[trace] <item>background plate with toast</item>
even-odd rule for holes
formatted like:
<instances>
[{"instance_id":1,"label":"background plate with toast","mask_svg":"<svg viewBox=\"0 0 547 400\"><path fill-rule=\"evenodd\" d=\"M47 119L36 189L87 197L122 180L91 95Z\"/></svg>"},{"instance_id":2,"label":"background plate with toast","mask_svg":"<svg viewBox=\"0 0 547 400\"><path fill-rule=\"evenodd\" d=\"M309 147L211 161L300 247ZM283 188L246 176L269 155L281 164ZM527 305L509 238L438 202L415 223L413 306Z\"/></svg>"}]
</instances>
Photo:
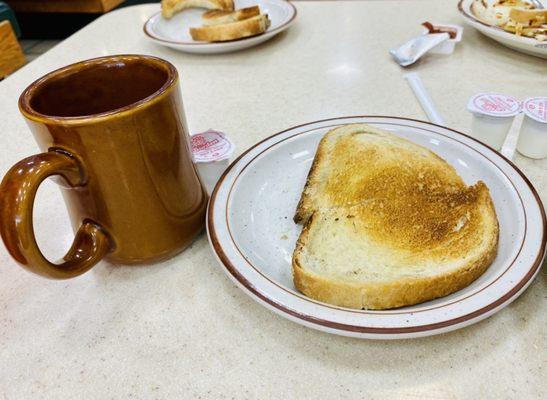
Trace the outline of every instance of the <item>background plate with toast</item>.
<instances>
[{"instance_id":1,"label":"background plate with toast","mask_svg":"<svg viewBox=\"0 0 547 400\"><path fill-rule=\"evenodd\" d=\"M304 124L279 133L259 143L242 154L229 168L217 184L209 205L207 224L209 238L214 252L230 278L249 295L273 311L296 322L320 330L355 337L385 339L417 337L437 334L464 327L487 317L506 306L523 292L537 273L545 254L547 224L544 209L535 190L523 174L508 160L494 150L459 132L422 121L393 117L344 117ZM293 285L291 264L292 254L301 228L292 219L319 141L331 129L347 123L366 123L385 130L430 149L453 166L468 185L482 179L488 187L496 209L500 230L498 255L493 263L483 275L469 286L448 296L413 306L381 311L347 309L313 300L298 292Z\"/></svg>"},{"instance_id":2,"label":"background plate with toast","mask_svg":"<svg viewBox=\"0 0 547 400\"><path fill-rule=\"evenodd\" d=\"M159 11L147 20L143 28L145 35L154 42L184 52L209 54L230 52L252 47L266 41L286 29L294 22L297 13L296 9L290 2L283 0L235 0L235 8L239 9L258 5L262 13L267 14L271 23L268 29L263 33L259 35L241 39L224 42L205 42L193 40L189 32L189 27L198 27L203 24L202 15L207 10L199 8L187 9L176 14L171 19L164 19Z\"/></svg>"}]
</instances>

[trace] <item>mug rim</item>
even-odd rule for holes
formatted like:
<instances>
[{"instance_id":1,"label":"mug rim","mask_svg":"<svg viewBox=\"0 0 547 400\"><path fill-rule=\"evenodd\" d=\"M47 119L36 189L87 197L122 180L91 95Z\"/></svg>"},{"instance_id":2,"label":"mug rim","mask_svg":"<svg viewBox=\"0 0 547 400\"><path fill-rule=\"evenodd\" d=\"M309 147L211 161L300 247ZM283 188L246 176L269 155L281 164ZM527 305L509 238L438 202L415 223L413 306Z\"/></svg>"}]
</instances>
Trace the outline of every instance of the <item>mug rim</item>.
<instances>
[{"instance_id":1,"label":"mug rim","mask_svg":"<svg viewBox=\"0 0 547 400\"><path fill-rule=\"evenodd\" d=\"M91 122L96 120L120 116L141 108L146 107L156 102L166 94L178 81L178 72L174 65L168 61L158 57L146 55L134 54L122 54L120 55L103 56L84 60L70 64L52 71L35 80L23 90L19 98L18 104L20 112L27 118L34 121L43 122L62 122L66 124ZM44 114L39 112L32 107L30 103L36 92L41 86L69 71L75 71L108 62L125 61L129 61L134 60L143 61L149 65L162 68L167 74L167 78L161 87L151 94L144 98L125 106L99 113L77 116L59 116Z\"/></svg>"}]
</instances>

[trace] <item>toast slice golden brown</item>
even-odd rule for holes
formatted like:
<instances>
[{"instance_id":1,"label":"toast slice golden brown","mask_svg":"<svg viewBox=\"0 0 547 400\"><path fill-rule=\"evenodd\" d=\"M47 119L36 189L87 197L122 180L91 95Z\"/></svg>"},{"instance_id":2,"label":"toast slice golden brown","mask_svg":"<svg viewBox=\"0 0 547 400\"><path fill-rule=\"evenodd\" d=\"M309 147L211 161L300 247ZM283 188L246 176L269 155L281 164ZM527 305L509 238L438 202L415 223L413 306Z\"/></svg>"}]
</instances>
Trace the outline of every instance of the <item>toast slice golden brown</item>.
<instances>
[{"instance_id":1,"label":"toast slice golden brown","mask_svg":"<svg viewBox=\"0 0 547 400\"><path fill-rule=\"evenodd\" d=\"M220 42L244 38L258 35L266 31L270 24L270 20L266 14L262 14L257 16L240 21L224 24L209 26L190 28L190 33L193 39L197 41Z\"/></svg>"},{"instance_id":2,"label":"toast slice golden brown","mask_svg":"<svg viewBox=\"0 0 547 400\"><path fill-rule=\"evenodd\" d=\"M498 239L498 222L488 189L482 181L468 187L449 164L428 149L384 131L364 124L355 124L340 127L330 131L321 141L295 216L295 221L305 224L293 255L293 277L296 288L313 299L340 306L361 309L385 309L415 304L450 294L470 284L486 270L496 256Z\"/></svg>"},{"instance_id":3,"label":"toast slice golden brown","mask_svg":"<svg viewBox=\"0 0 547 400\"><path fill-rule=\"evenodd\" d=\"M161 0L161 6L162 16L167 19L171 18L177 13L185 9L192 8L203 8L213 10L224 10L233 11L234 7L233 0Z\"/></svg>"},{"instance_id":4,"label":"toast slice golden brown","mask_svg":"<svg viewBox=\"0 0 547 400\"><path fill-rule=\"evenodd\" d=\"M256 16L260 15L260 10L259 6L253 6L234 11L218 10L212 10L205 12L202 16L203 22L205 26L210 26L215 25L226 24L235 22L243 20Z\"/></svg>"}]
</instances>

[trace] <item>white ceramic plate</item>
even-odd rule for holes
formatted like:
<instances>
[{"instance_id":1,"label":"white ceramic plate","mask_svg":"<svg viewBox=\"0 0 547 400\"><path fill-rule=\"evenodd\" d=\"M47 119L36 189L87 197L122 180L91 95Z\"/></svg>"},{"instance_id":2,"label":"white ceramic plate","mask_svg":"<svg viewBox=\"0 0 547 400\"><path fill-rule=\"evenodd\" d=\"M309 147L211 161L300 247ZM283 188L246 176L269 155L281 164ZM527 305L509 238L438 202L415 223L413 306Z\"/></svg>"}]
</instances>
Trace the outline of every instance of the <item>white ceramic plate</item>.
<instances>
[{"instance_id":1,"label":"white ceramic plate","mask_svg":"<svg viewBox=\"0 0 547 400\"><path fill-rule=\"evenodd\" d=\"M209 238L214 252L230 278L248 294L265 306L281 315L301 324L324 331L350 336L381 339L417 337L441 333L463 327L485 318L504 307L521 294L539 270L546 246L546 217L538 195L524 175L509 161L497 152L475 140L453 130L422 121L391 117L346 117L320 121L298 126L279 133L255 145L244 153L231 165L218 182L209 204L207 224ZM431 149L451 164L469 185L481 179L489 186L500 224L500 237L498 255L495 261L481 277L467 288L446 297L409 307L383 311L354 310L330 305L313 300L296 291L293 285L291 273L291 257L301 227L293 223L292 218L320 139L330 129L346 123L367 123L389 131Z\"/></svg>"},{"instance_id":2,"label":"white ceramic plate","mask_svg":"<svg viewBox=\"0 0 547 400\"><path fill-rule=\"evenodd\" d=\"M206 9L188 9L178 13L168 20L164 19L159 12L154 15L144 24L143 29L146 37L159 44L184 52L209 54L230 52L240 50L254 46L266 41L286 29L294 22L297 13L296 9L290 2L283 0L235 0L235 8L238 9L255 5L259 5L262 13L268 14L271 24L265 33L256 36L225 42L206 42L194 41L190 35L189 28L203 26L201 16Z\"/></svg>"},{"instance_id":3,"label":"white ceramic plate","mask_svg":"<svg viewBox=\"0 0 547 400\"><path fill-rule=\"evenodd\" d=\"M533 38L521 37L503 30L502 28L485 23L476 18L471 10L471 5L474 0L460 0L457 7L467 23L475 28L485 35L502 44L517 51L547 59L547 42L541 42Z\"/></svg>"}]
</instances>

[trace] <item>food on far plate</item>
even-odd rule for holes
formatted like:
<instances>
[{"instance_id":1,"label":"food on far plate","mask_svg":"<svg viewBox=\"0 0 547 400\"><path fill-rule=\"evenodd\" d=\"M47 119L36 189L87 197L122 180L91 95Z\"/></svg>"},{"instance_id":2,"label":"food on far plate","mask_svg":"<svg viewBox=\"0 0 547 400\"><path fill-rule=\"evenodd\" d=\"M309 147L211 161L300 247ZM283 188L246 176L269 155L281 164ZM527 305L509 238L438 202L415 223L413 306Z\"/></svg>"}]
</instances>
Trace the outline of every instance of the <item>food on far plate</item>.
<instances>
[{"instance_id":1,"label":"food on far plate","mask_svg":"<svg viewBox=\"0 0 547 400\"><path fill-rule=\"evenodd\" d=\"M534 38L540 41L547 41L547 9L537 9L534 4L525 0L475 0L471 5L471 9L474 15L481 21L488 24L497 26L518 36L522 36Z\"/></svg>"},{"instance_id":2,"label":"food on far plate","mask_svg":"<svg viewBox=\"0 0 547 400\"><path fill-rule=\"evenodd\" d=\"M465 184L453 167L430 150L382 130L363 124L354 124L336 128L327 133L321 140L294 218L295 222L304 224L292 258L294 284L298 290L311 298L334 305L358 309L386 309L411 305L448 295L469 285L484 273L496 257L498 242L498 222L493 203L486 185L480 181L471 186Z\"/></svg>"},{"instance_id":3,"label":"food on far plate","mask_svg":"<svg viewBox=\"0 0 547 400\"><path fill-rule=\"evenodd\" d=\"M179 12L185 9L194 8L203 8L213 10L225 10L232 11L234 8L233 0L162 0L161 3L162 16L167 19L170 19L174 15Z\"/></svg>"},{"instance_id":4,"label":"food on far plate","mask_svg":"<svg viewBox=\"0 0 547 400\"><path fill-rule=\"evenodd\" d=\"M509 17L510 19L525 26L538 26L543 25L547 23L547 9L523 9L513 8L510 10Z\"/></svg>"},{"instance_id":5,"label":"food on far plate","mask_svg":"<svg viewBox=\"0 0 547 400\"><path fill-rule=\"evenodd\" d=\"M190 33L193 40L199 41L218 42L227 41L254 36L265 32L270 25L270 20L266 14L261 14L256 16L235 22L190 28Z\"/></svg>"},{"instance_id":6,"label":"food on far plate","mask_svg":"<svg viewBox=\"0 0 547 400\"><path fill-rule=\"evenodd\" d=\"M162 16L167 19L171 18L174 14L185 9L194 8L202 8L211 9L202 15L203 26L199 27L191 27L189 31L192 39L196 41L219 42L234 40L258 35L264 33L270 25L270 21L267 14L261 14L259 6L252 6L244 8L238 10L234 10L233 0L162 0Z\"/></svg>"},{"instance_id":7,"label":"food on far plate","mask_svg":"<svg viewBox=\"0 0 547 400\"><path fill-rule=\"evenodd\" d=\"M256 16L260 15L260 10L259 6L253 6L234 11L216 10L212 10L205 12L202 16L203 22L205 26L217 25L231 23L247 19Z\"/></svg>"}]
</instances>

